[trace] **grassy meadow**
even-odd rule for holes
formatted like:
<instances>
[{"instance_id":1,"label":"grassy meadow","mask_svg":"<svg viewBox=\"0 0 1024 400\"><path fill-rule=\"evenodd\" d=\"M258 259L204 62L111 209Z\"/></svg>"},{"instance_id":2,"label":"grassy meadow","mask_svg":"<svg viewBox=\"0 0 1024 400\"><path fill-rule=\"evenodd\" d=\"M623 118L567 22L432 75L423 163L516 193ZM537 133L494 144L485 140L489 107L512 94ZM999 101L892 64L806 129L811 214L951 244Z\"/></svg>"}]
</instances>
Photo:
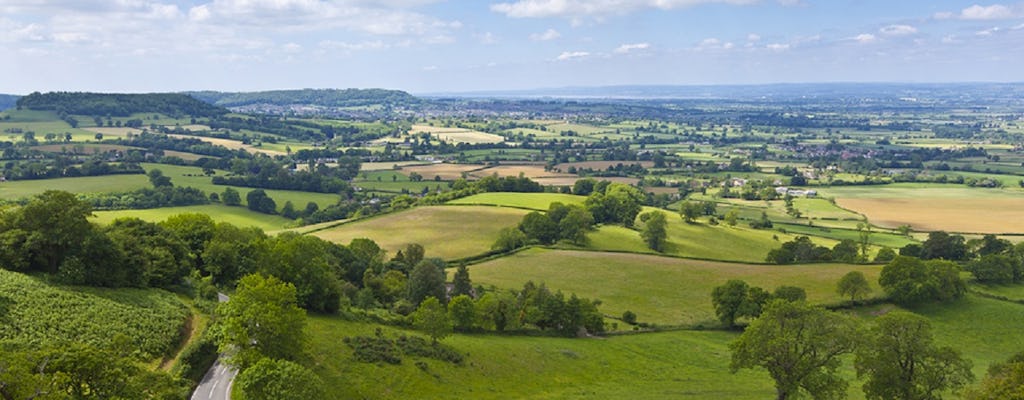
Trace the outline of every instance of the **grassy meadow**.
<instances>
[{"instance_id":1,"label":"grassy meadow","mask_svg":"<svg viewBox=\"0 0 1024 400\"><path fill-rule=\"evenodd\" d=\"M551 203L556 202L560 202L564 204L575 204L582 205L587 197L568 194L544 193L516 193L492 192L490 193L483 193L450 201L448 204L461 205L488 205L531 209L545 211L549 208Z\"/></svg>"},{"instance_id":2,"label":"grassy meadow","mask_svg":"<svg viewBox=\"0 0 1024 400\"><path fill-rule=\"evenodd\" d=\"M543 282L551 289L602 300L601 309L605 314L618 317L627 309L637 314L639 321L668 325L717 324L709 295L713 289L731 279L741 279L770 291L781 285L799 286L807 290L809 301L817 303L837 303L843 300L836 292L836 282L846 273L853 270L863 271L870 281L875 282L882 267L872 265L816 264L776 266L717 262L634 254L579 251L529 249L512 255L471 266L470 271L474 283L506 289L519 289L526 281ZM880 289L874 284L874 296L881 295Z\"/></svg>"},{"instance_id":3,"label":"grassy meadow","mask_svg":"<svg viewBox=\"0 0 1024 400\"><path fill-rule=\"evenodd\" d=\"M124 192L151 186L148 178L141 174L128 175L101 176L87 177L61 178L39 180L25 180L0 182L0 199L7 200L13 200L31 197L42 193L47 190L61 190L76 193L97 193Z\"/></svg>"},{"instance_id":4,"label":"grassy meadow","mask_svg":"<svg viewBox=\"0 0 1024 400\"><path fill-rule=\"evenodd\" d=\"M471 206L434 206L417 208L351 222L313 233L317 237L336 242L346 244L357 238L370 238L392 255L409 244L417 243L425 247L427 257L439 257L445 259L457 259L489 252L501 229L516 225L528 211L510 208Z\"/></svg>"},{"instance_id":5,"label":"grassy meadow","mask_svg":"<svg viewBox=\"0 0 1024 400\"><path fill-rule=\"evenodd\" d=\"M161 222L174 215L185 213L199 213L208 215L217 222L226 222L240 227L253 226L266 231L280 230L292 226L296 222L280 216L264 214L252 211L244 207L235 207L218 204L157 208L153 209L133 210L93 211L97 218L92 220L100 224L108 224L118 218L133 217L152 222Z\"/></svg>"}]
</instances>

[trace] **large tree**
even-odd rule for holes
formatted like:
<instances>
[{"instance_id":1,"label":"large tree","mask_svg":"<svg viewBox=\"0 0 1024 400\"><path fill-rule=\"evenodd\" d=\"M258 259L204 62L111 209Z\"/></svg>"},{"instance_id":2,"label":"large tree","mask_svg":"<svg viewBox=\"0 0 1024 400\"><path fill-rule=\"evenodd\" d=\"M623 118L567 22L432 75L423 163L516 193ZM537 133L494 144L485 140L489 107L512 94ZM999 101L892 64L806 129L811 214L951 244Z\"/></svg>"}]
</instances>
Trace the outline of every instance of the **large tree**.
<instances>
[{"instance_id":1,"label":"large tree","mask_svg":"<svg viewBox=\"0 0 1024 400\"><path fill-rule=\"evenodd\" d=\"M923 317L908 312L896 311L879 317L870 332L867 342L858 349L855 364L859 377L868 377L863 387L868 400L939 400L947 390L960 389L973 379L971 364L951 348L934 346L930 322Z\"/></svg>"},{"instance_id":2,"label":"large tree","mask_svg":"<svg viewBox=\"0 0 1024 400\"><path fill-rule=\"evenodd\" d=\"M883 268L880 275L879 283L894 301L901 304L910 304L937 300L941 301L959 298L966 292L966 287L959 275L960 269L958 265L952 262L943 260L935 260L923 261L916 258L904 256L898 256Z\"/></svg>"},{"instance_id":3,"label":"large tree","mask_svg":"<svg viewBox=\"0 0 1024 400\"><path fill-rule=\"evenodd\" d=\"M435 297L431 296L426 298L419 306L413 315L414 326L428 334L434 343L450 335L452 331L452 324L444 305Z\"/></svg>"},{"instance_id":4,"label":"large tree","mask_svg":"<svg viewBox=\"0 0 1024 400\"><path fill-rule=\"evenodd\" d=\"M264 358L240 373L237 377L237 384L245 399L260 400L296 400L317 399L325 397L323 381L309 369L290 361Z\"/></svg>"},{"instance_id":5,"label":"large tree","mask_svg":"<svg viewBox=\"0 0 1024 400\"><path fill-rule=\"evenodd\" d=\"M667 232L666 228L667 224L665 213L658 211L653 211L641 215L640 217L644 224L641 235L649 248L659 252L664 251L667 239Z\"/></svg>"},{"instance_id":6,"label":"large tree","mask_svg":"<svg viewBox=\"0 0 1024 400\"><path fill-rule=\"evenodd\" d=\"M801 302L775 300L767 306L761 316L752 322L741 336L730 347L732 351L731 368L733 372L746 368L764 368L775 381L777 400L793 399L802 391L817 399L836 399L844 397L848 384L837 374L841 356L853 351L856 345L857 329L856 322L849 317Z\"/></svg>"},{"instance_id":7,"label":"large tree","mask_svg":"<svg viewBox=\"0 0 1024 400\"><path fill-rule=\"evenodd\" d=\"M14 220L7 224L11 229L19 229L26 233L21 249L31 269L55 273L64 260L81 249L81 244L93 229L87 218L93 215L90 205L77 199L73 194L62 191L48 190L38 196L16 212L10 213Z\"/></svg>"},{"instance_id":8,"label":"large tree","mask_svg":"<svg viewBox=\"0 0 1024 400\"><path fill-rule=\"evenodd\" d=\"M276 278L255 274L245 276L240 280L236 291L229 301L220 304L217 309L218 325L217 338L221 352L233 352L229 362L243 369L252 365L262 358L266 357L280 359L297 359L302 355L304 339L305 313L298 305L295 287Z\"/></svg>"},{"instance_id":9,"label":"large tree","mask_svg":"<svg viewBox=\"0 0 1024 400\"><path fill-rule=\"evenodd\" d=\"M869 283L863 273L859 271L850 271L841 278L837 285L837 292L842 296L849 296L852 301L857 301L864 298L871 291Z\"/></svg>"},{"instance_id":10,"label":"large tree","mask_svg":"<svg viewBox=\"0 0 1024 400\"><path fill-rule=\"evenodd\" d=\"M735 327L735 321L742 317L755 317L760 314L763 304L770 298L770 294L758 287L751 287L745 282L741 280L729 280L724 285L714 288L711 295L714 308L717 316L725 327L730 328Z\"/></svg>"},{"instance_id":11,"label":"large tree","mask_svg":"<svg viewBox=\"0 0 1024 400\"><path fill-rule=\"evenodd\" d=\"M434 258L428 258L416 265L410 274L408 282L407 299L414 305L418 305L428 297L433 297L437 299L446 299L446 290L445 285L446 277L443 269L444 263L442 260Z\"/></svg>"}]
</instances>

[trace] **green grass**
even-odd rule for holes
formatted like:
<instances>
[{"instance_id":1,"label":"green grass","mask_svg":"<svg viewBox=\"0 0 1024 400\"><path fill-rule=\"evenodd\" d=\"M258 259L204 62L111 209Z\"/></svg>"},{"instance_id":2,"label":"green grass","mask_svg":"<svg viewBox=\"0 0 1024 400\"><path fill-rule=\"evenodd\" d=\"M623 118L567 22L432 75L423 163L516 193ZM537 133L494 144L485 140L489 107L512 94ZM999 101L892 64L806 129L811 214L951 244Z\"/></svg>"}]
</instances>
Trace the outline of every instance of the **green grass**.
<instances>
[{"instance_id":1,"label":"green grass","mask_svg":"<svg viewBox=\"0 0 1024 400\"><path fill-rule=\"evenodd\" d=\"M974 289L984 293L1004 297L1013 300L1019 301L1024 300L1024 284L993 285L976 283L972 285L972 289Z\"/></svg>"},{"instance_id":2,"label":"green grass","mask_svg":"<svg viewBox=\"0 0 1024 400\"><path fill-rule=\"evenodd\" d=\"M199 213L206 214L216 221L221 222L227 222L240 227L253 226L266 231L279 230L293 225L294 221L280 216L258 213L243 207L233 207L220 204L158 208L154 209L134 210L95 211L96 217L94 221L101 224L108 224L117 218L128 217L133 217L152 222L164 221L171 216L184 213Z\"/></svg>"},{"instance_id":3,"label":"green grass","mask_svg":"<svg viewBox=\"0 0 1024 400\"><path fill-rule=\"evenodd\" d=\"M47 190L62 190L74 193L95 193L124 192L150 186L149 179L145 175L137 174L135 175L120 175L48 179L42 180L32 180L10 181L0 183L0 199L11 200L31 197L42 193Z\"/></svg>"},{"instance_id":4,"label":"green grass","mask_svg":"<svg viewBox=\"0 0 1024 400\"><path fill-rule=\"evenodd\" d=\"M356 238L370 238L392 254L409 244L416 243L424 246L427 257L440 257L446 259L463 258L488 252L501 229L516 225L528 211L518 209L477 206L434 206L430 207L418 207L404 211L356 221L313 233L316 236L332 241L346 244Z\"/></svg>"},{"instance_id":5,"label":"green grass","mask_svg":"<svg viewBox=\"0 0 1024 400\"><path fill-rule=\"evenodd\" d=\"M166 291L154 289L103 289L54 285L37 278L18 273L0 270L0 305L5 311L0 318L0 340L8 340L35 346L48 344L59 345L63 342L80 342L103 347L111 346L116 335L124 335L148 358L156 358L170 353L179 343L181 330L189 315L189 310L176 296Z\"/></svg>"},{"instance_id":6,"label":"green grass","mask_svg":"<svg viewBox=\"0 0 1024 400\"><path fill-rule=\"evenodd\" d=\"M483 193L451 201L447 204L478 205L491 205L523 208L546 211L552 202L560 202L564 204L575 204L582 205L587 197L568 194L546 193L517 193L495 192L493 193Z\"/></svg>"},{"instance_id":7,"label":"green grass","mask_svg":"<svg viewBox=\"0 0 1024 400\"><path fill-rule=\"evenodd\" d=\"M567 293L574 292L583 297L602 300L601 312L616 317L628 310L637 313L639 321L673 325L684 324L717 324L709 295L714 287L724 284L728 279L742 279L755 286L760 286L770 291L781 284L803 287L808 293L809 301L820 303L836 303L844 300L836 294L836 282L846 273L853 270L863 271L871 282L876 281L882 267L867 265L819 264L780 266L714 262L634 254L576 251L530 249L519 253L471 266L470 273L474 284L492 285L499 288L517 289L530 280ZM881 295L875 284L874 295Z\"/></svg>"},{"instance_id":8,"label":"green grass","mask_svg":"<svg viewBox=\"0 0 1024 400\"><path fill-rule=\"evenodd\" d=\"M838 240L850 239L859 242L860 240L860 232L850 229L829 228L827 227L802 225L788 224L776 224L775 228L780 230L784 229L787 233L812 236L816 236ZM869 237L869 242L874 245L884 246L894 248L900 248L908 244L917 243L914 239L906 236L884 232L880 232L872 231Z\"/></svg>"},{"instance_id":9,"label":"green grass","mask_svg":"<svg viewBox=\"0 0 1024 400\"><path fill-rule=\"evenodd\" d=\"M171 178L173 184L177 186L190 186L201 190L207 193L222 193L228 186L237 190L241 197L243 206L247 204L246 195L255 188L217 185L212 184L211 177L203 175L201 167L179 166L163 164L144 163L140 165L148 172L153 169L159 169L167 176ZM287 201L292 201L296 209L302 210L308 202L316 202L321 209L337 203L340 198L338 194L318 193L297 191L264 189L268 196L275 200L279 211ZM224 175L225 171L216 171L217 175Z\"/></svg>"},{"instance_id":10,"label":"green grass","mask_svg":"<svg viewBox=\"0 0 1024 400\"><path fill-rule=\"evenodd\" d=\"M457 366L433 360L425 360L429 373L420 369L414 364L421 359L406 357L400 365L370 364L355 361L350 348L340 342L344 336L372 335L378 326L341 320L337 318L314 316L309 319L312 369L325 380L329 398L422 399L577 399L625 398L646 399L764 399L772 396L774 389L766 373L747 370L732 375L728 370L729 356L728 343L736 337L733 333L687 331L613 337L600 339L575 339L481 335L455 335L443 341L467 356L463 366ZM383 332L391 337L411 333L381 326Z\"/></svg>"}]
</instances>

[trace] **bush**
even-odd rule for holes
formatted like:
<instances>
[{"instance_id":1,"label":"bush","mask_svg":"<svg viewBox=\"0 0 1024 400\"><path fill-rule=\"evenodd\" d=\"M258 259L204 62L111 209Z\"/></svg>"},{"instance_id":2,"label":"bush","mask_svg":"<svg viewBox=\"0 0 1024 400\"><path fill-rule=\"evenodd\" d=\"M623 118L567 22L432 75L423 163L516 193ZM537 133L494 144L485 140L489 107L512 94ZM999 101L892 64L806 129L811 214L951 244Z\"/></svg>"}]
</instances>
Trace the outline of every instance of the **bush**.
<instances>
[{"instance_id":1,"label":"bush","mask_svg":"<svg viewBox=\"0 0 1024 400\"><path fill-rule=\"evenodd\" d=\"M218 348L216 344L209 335L204 335L197 340L191 343L183 349L179 360L172 372L176 375L187 380L193 384L198 384L209 369L215 362L218 356Z\"/></svg>"}]
</instances>

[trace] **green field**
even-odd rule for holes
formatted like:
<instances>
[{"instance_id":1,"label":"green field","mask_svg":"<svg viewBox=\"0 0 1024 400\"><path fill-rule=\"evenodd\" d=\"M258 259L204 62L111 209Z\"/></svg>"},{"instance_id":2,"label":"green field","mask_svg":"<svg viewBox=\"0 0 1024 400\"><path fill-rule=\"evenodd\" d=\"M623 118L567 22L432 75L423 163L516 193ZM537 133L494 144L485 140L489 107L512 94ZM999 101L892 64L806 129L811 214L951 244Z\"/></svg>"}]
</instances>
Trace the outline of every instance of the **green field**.
<instances>
[{"instance_id":1,"label":"green field","mask_svg":"<svg viewBox=\"0 0 1024 400\"><path fill-rule=\"evenodd\" d=\"M95 217L94 221L101 224L107 224L118 218L127 217L133 217L152 222L164 221L171 216L184 213L199 213L208 215L217 222L226 222L240 227L253 226L266 231L279 230L295 225L295 221L280 216L264 214L252 211L244 207L235 207L218 204L205 205L158 208L154 209L134 210L94 211Z\"/></svg>"},{"instance_id":2,"label":"green field","mask_svg":"<svg viewBox=\"0 0 1024 400\"><path fill-rule=\"evenodd\" d=\"M100 347L110 347L118 335L126 336L145 358L158 358L168 354L179 344L181 330L190 314L188 308L173 294L160 290L124 289L106 289L52 285L38 278L0 269L0 306L4 311L0 325L0 339L32 345L53 344L65 341L81 342Z\"/></svg>"},{"instance_id":3,"label":"green field","mask_svg":"<svg viewBox=\"0 0 1024 400\"><path fill-rule=\"evenodd\" d=\"M0 199L12 200L31 197L42 193L47 190L61 190L76 193L97 193L124 192L151 186L148 178L140 173L132 175L122 175L45 179L46 180L27 180L0 182Z\"/></svg>"},{"instance_id":4,"label":"green field","mask_svg":"<svg viewBox=\"0 0 1024 400\"><path fill-rule=\"evenodd\" d=\"M450 201L448 204L475 205L490 205L523 208L546 211L552 202L560 202L564 204L575 204L582 205L587 197L568 194L544 193L515 193L495 192L493 193L483 193Z\"/></svg>"},{"instance_id":5,"label":"green field","mask_svg":"<svg viewBox=\"0 0 1024 400\"><path fill-rule=\"evenodd\" d=\"M850 239L859 242L860 240L860 232L852 229L829 228L827 227L802 225L788 224L775 224L776 230L784 230L791 234L795 234L812 236L816 236L838 240ZM900 248L908 244L917 242L910 237L884 232L872 231L869 237L869 241L872 245L883 246L894 248Z\"/></svg>"},{"instance_id":6,"label":"green field","mask_svg":"<svg viewBox=\"0 0 1024 400\"><path fill-rule=\"evenodd\" d=\"M243 205L247 205L246 195L255 188L214 185L209 177L204 175L200 167L180 166L162 164L142 163L142 167L147 171L154 169L159 169L167 176L171 178L173 184L177 186L190 186L201 190L207 193L222 193L227 187L231 187L239 191ZM302 210L308 202L316 202L321 209L337 203L340 198L338 194L319 193L283 190L264 189L268 196L275 200L279 211L287 201L291 201L297 209ZM224 171L216 171L218 175L223 175Z\"/></svg>"},{"instance_id":7,"label":"green field","mask_svg":"<svg viewBox=\"0 0 1024 400\"><path fill-rule=\"evenodd\" d=\"M359 335L371 337L378 326L341 320L337 318L314 316L309 319L312 369L327 382L328 398L421 399L591 399L612 398L653 399L763 399L772 396L774 389L766 373L749 370L734 374L728 372L729 354L727 345L736 335L731 333L685 331L591 339L575 339L482 335L456 335L443 341L467 356L464 365L458 366L433 360L424 360L429 371L424 371L413 364L421 359L406 358L401 365L371 364L354 361L350 348L340 342L342 337ZM381 326L382 331L391 337L410 333Z\"/></svg>"},{"instance_id":8,"label":"green field","mask_svg":"<svg viewBox=\"0 0 1024 400\"><path fill-rule=\"evenodd\" d=\"M470 271L474 283L494 286L507 289L520 288L528 280L546 283L549 288L603 301L601 309L606 315L617 316L628 310L636 313L639 321L673 325L716 324L710 297L711 290L731 279L742 279L752 285L771 290L780 285L802 286L808 293L809 301L820 303L835 303L844 300L836 294L835 285L842 275L852 270L864 271L870 281L875 282L882 267L865 265L826 264L790 265L784 266L725 263L633 254L597 252L530 249L513 255L471 266ZM876 284L873 295L881 295Z\"/></svg>"},{"instance_id":9,"label":"green field","mask_svg":"<svg viewBox=\"0 0 1024 400\"><path fill-rule=\"evenodd\" d=\"M332 241L345 244L356 238L370 238L392 254L409 244L417 243L425 247L427 257L440 257L446 259L458 259L488 252L501 229L516 225L528 211L508 208L473 206L434 206L417 208L356 221L313 233L313 235Z\"/></svg>"}]
</instances>

